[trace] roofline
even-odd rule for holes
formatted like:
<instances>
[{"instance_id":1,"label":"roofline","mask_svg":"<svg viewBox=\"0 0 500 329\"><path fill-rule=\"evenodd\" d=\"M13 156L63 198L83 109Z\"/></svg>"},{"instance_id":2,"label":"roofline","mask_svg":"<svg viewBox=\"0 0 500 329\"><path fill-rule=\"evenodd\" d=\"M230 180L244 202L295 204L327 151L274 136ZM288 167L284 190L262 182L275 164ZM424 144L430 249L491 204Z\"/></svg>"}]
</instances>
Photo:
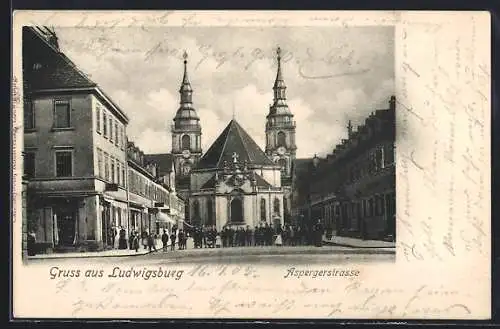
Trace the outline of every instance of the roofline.
<instances>
[{"instance_id":1,"label":"roofline","mask_svg":"<svg viewBox=\"0 0 500 329\"><path fill-rule=\"evenodd\" d=\"M45 89L41 89L33 90L32 93L46 93L65 92L78 91L85 92L89 92L96 93L98 97L105 101L105 103L115 110L126 124L127 124L131 121L126 114L118 107L118 105L113 102L109 96L107 96L97 85L92 87L85 87L63 88Z\"/></svg>"}]
</instances>

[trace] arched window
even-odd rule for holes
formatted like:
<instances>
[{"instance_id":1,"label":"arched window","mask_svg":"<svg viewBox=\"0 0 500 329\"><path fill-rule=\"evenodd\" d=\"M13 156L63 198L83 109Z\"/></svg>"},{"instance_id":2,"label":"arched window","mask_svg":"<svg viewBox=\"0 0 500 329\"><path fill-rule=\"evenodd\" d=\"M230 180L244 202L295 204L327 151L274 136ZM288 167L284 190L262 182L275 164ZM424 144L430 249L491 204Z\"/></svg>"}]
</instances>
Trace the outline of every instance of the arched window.
<instances>
[{"instance_id":1,"label":"arched window","mask_svg":"<svg viewBox=\"0 0 500 329\"><path fill-rule=\"evenodd\" d=\"M238 198L236 198L231 201L231 222L234 223L238 223L243 222L243 209L242 200Z\"/></svg>"},{"instance_id":2,"label":"arched window","mask_svg":"<svg viewBox=\"0 0 500 329\"><path fill-rule=\"evenodd\" d=\"M280 200L277 198L275 198L274 201L274 212L276 215L280 215Z\"/></svg>"},{"instance_id":3,"label":"arched window","mask_svg":"<svg viewBox=\"0 0 500 329\"><path fill-rule=\"evenodd\" d=\"M211 199L207 199L207 225L213 225L213 206L212 201Z\"/></svg>"},{"instance_id":4,"label":"arched window","mask_svg":"<svg viewBox=\"0 0 500 329\"><path fill-rule=\"evenodd\" d=\"M183 135L181 141L181 146L182 150L190 150L191 146L190 136L188 135Z\"/></svg>"},{"instance_id":5,"label":"arched window","mask_svg":"<svg viewBox=\"0 0 500 329\"><path fill-rule=\"evenodd\" d=\"M284 172L285 172L287 168L286 167L287 162L286 161L286 160L282 158L278 160L278 163L281 168L281 171Z\"/></svg>"},{"instance_id":6,"label":"arched window","mask_svg":"<svg viewBox=\"0 0 500 329\"><path fill-rule=\"evenodd\" d=\"M281 146L286 147L286 136L284 132L280 131L277 135L277 146L279 147Z\"/></svg>"},{"instance_id":7,"label":"arched window","mask_svg":"<svg viewBox=\"0 0 500 329\"><path fill-rule=\"evenodd\" d=\"M199 222L200 218L200 205L198 200L194 200L193 205L193 216L192 218L194 223Z\"/></svg>"},{"instance_id":8,"label":"arched window","mask_svg":"<svg viewBox=\"0 0 500 329\"><path fill-rule=\"evenodd\" d=\"M267 212L266 207L266 201L263 197L260 202L260 220L262 221L266 221L266 217Z\"/></svg>"}]
</instances>

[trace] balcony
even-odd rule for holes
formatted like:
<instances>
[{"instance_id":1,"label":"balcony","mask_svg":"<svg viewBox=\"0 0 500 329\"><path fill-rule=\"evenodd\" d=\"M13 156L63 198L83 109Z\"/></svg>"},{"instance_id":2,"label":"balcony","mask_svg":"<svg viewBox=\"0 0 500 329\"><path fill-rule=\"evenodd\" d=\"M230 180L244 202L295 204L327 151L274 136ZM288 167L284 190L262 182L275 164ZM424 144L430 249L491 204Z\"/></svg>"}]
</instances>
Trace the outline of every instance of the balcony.
<instances>
[{"instance_id":1,"label":"balcony","mask_svg":"<svg viewBox=\"0 0 500 329\"><path fill-rule=\"evenodd\" d=\"M171 132L187 132L189 131L198 132L201 130L201 126L197 124L186 124L180 125L177 128L175 124L172 124L171 127Z\"/></svg>"}]
</instances>

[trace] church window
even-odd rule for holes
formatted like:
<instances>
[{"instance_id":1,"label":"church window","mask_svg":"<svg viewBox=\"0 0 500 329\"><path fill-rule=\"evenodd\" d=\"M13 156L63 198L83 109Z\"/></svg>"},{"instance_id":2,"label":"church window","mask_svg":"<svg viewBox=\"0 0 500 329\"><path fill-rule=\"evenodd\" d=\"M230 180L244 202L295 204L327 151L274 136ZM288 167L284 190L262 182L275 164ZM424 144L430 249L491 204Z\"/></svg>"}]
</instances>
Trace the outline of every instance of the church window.
<instances>
[{"instance_id":1,"label":"church window","mask_svg":"<svg viewBox=\"0 0 500 329\"><path fill-rule=\"evenodd\" d=\"M286 171L286 160L284 159L280 159L279 158L278 163L281 168L281 171L284 172Z\"/></svg>"},{"instance_id":2,"label":"church window","mask_svg":"<svg viewBox=\"0 0 500 329\"><path fill-rule=\"evenodd\" d=\"M194 200L193 205L193 220L194 222L198 222L200 217L200 205L198 200Z\"/></svg>"},{"instance_id":3,"label":"church window","mask_svg":"<svg viewBox=\"0 0 500 329\"><path fill-rule=\"evenodd\" d=\"M275 198L274 201L274 213L279 216L280 214L280 200L277 198Z\"/></svg>"},{"instance_id":4,"label":"church window","mask_svg":"<svg viewBox=\"0 0 500 329\"><path fill-rule=\"evenodd\" d=\"M281 146L286 147L286 136L284 132L280 131L277 135L277 146L279 147Z\"/></svg>"},{"instance_id":5,"label":"church window","mask_svg":"<svg viewBox=\"0 0 500 329\"><path fill-rule=\"evenodd\" d=\"M212 200L208 199L207 202L207 225L213 225L213 207Z\"/></svg>"},{"instance_id":6,"label":"church window","mask_svg":"<svg viewBox=\"0 0 500 329\"><path fill-rule=\"evenodd\" d=\"M231 222L235 223L236 222L243 222L243 207L242 200L239 198L234 198L231 202Z\"/></svg>"},{"instance_id":7,"label":"church window","mask_svg":"<svg viewBox=\"0 0 500 329\"><path fill-rule=\"evenodd\" d=\"M190 150L191 146L190 136L188 135L183 135L181 141L181 146L182 150Z\"/></svg>"},{"instance_id":8,"label":"church window","mask_svg":"<svg viewBox=\"0 0 500 329\"><path fill-rule=\"evenodd\" d=\"M267 214L266 205L266 201L263 197L260 202L260 220L262 221L266 221L266 212Z\"/></svg>"}]
</instances>

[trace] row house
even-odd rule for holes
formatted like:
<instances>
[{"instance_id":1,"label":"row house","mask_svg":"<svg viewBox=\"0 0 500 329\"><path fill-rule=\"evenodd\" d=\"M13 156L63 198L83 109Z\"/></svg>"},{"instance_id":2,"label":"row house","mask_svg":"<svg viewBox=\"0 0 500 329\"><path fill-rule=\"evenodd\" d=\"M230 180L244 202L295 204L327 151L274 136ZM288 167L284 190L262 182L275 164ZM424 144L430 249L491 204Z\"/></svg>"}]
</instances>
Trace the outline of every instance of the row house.
<instances>
[{"instance_id":1,"label":"row house","mask_svg":"<svg viewBox=\"0 0 500 329\"><path fill-rule=\"evenodd\" d=\"M147 207L154 208L155 203L168 203L170 197L167 185L157 182L155 175L151 175L153 165L149 165L148 169L136 168L134 160L130 161L126 131L129 119L116 103L94 82L82 72L76 66L59 48L57 35L49 28L23 27L23 77L24 117L23 162L26 202L25 230L35 234L39 252L46 250L71 250L75 249L94 250L105 248L111 244L114 231L122 226L129 233L132 228L151 228L152 225L138 226L131 215L131 205L136 203L130 196L138 195L145 197ZM138 190L134 179L133 192L129 192L129 179L138 176L147 180L147 191Z\"/></svg>"},{"instance_id":2,"label":"row house","mask_svg":"<svg viewBox=\"0 0 500 329\"><path fill-rule=\"evenodd\" d=\"M296 174L295 192L297 209L296 216L308 223L313 223L320 219L333 235L370 239L378 239L395 240L395 216L396 212L395 191L395 97L391 97L388 109L378 110L370 114L363 124L355 132L349 121L347 138L342 140L326 158L315 157L309 161L302 163Z\"/></svg>"}]
</instances>

